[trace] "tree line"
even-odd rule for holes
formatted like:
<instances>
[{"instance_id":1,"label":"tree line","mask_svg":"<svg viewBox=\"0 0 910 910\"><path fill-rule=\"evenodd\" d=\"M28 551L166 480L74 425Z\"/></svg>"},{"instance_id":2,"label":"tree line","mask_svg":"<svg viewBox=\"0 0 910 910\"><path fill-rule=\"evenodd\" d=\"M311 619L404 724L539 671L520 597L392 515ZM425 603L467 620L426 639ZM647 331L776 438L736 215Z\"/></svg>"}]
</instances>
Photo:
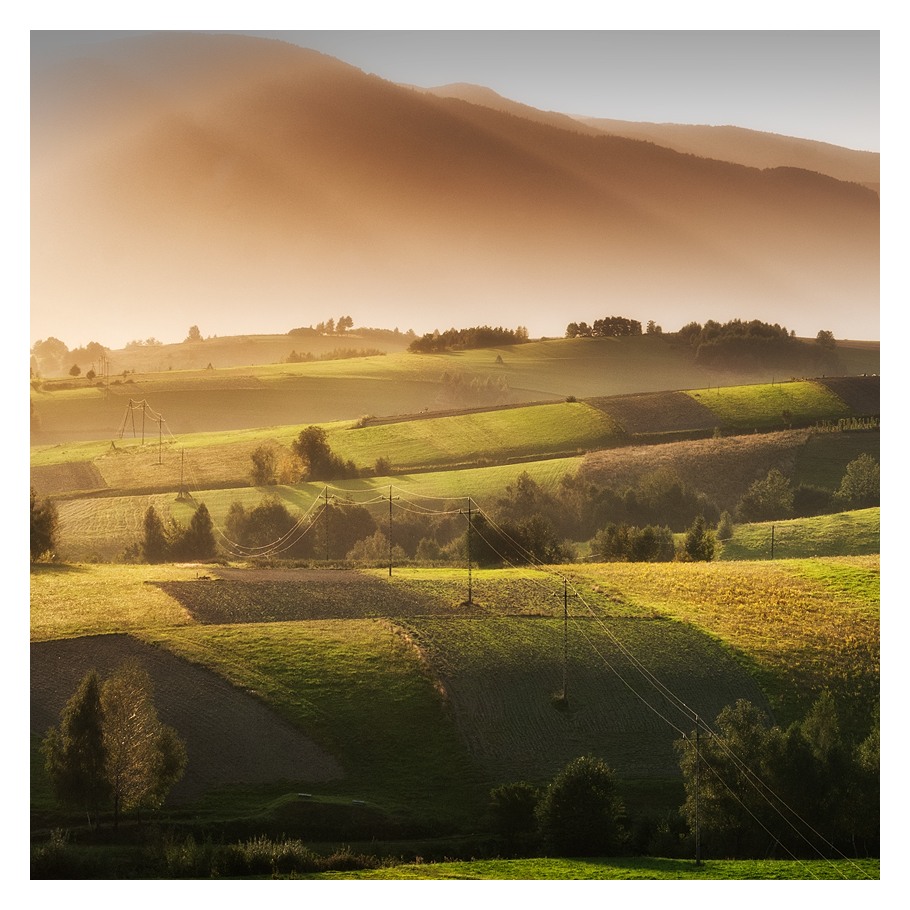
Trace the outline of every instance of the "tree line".
<instances>
[{"instance_id":1,"label":"tree line","mask_svg":"<svg viewBox=\"0 0 910 910\"><path fill-rule=\"evenodd\" d=\"M492 327L484 325L460 329L451 328L443 332L437 330L414 339L409 345L408 350L415 353L437 353L452 350L474 349L524 343L529 340L527 327L519 326L514 330L501 327Z\"/></svg>"},{"instance_id":2,"label":"tree line","mask_svg":"<svg viewBox=\"0 0 910 910\"><path fill-rule=\"evenodd\" d=\"M802 719L784 727L772 723L764 712L744 699L722 709L711 726L686 734L675 742L686 797L677 814L662 818L630 815L625 806L622 783L604 760L587 754L572 761L547 783L517 781L494 788L490 793L491 821L507 852L516 855L591 856L644 855L671 857L693 856L697 824L702 856L709 858L875 856L879 849L880 724L877 709L858 736L844 734L836 703L830 693L822 692Z\"/></svg>"},{"instance_id":3,"label":"tree line","mask_svg":"<svg viewBox=\"0 0 910 910\"><path fill-rule=\"evenodd\" d=\"M642 326L640 321L618 316L608 316L596 320L589 326L585 321L568 323L565 334L565 338L588 337L621 337L640 336L642 332Z\"/></svg>"}]
</instances>

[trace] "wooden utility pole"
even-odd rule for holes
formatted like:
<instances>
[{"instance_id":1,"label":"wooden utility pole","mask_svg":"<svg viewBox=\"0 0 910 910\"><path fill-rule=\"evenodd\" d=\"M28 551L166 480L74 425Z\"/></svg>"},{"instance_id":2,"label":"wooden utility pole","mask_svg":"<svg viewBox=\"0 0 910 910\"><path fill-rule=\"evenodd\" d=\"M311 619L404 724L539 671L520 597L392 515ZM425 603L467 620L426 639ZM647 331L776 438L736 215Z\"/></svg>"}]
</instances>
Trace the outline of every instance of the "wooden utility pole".
<instances>
[{"instance_id":1,"label":"wooden utility pole","mask_svg":"<svg viewBox=\"0 0 910 910\"><path fill-rule=\"evenodd\" d=\"M696 715L695 747L696 751L695 795L695 862L696 866L701 866L700 835L699 801L700 791L700 729L698 716Z\"/></svg>"},{"instance_id":2,"label":"wooden utility pole","mask_svg":"<svg viewBox=\"0 0 910 910\"><path fill-rule=\"evenodd\" d=\"M471 504L471 498L468 496L467 513L468 526L467 545L468 586L468 594L467 603L472 606L472 527Z\"/></svg>"}]
</instances>

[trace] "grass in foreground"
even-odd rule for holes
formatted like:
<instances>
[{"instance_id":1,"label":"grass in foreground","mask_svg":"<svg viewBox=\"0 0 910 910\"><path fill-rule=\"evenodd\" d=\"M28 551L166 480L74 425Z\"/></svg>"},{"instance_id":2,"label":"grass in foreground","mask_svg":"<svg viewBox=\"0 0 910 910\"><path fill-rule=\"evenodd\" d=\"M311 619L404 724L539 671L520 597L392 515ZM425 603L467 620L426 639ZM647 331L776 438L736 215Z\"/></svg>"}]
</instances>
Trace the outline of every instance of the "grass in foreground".
<instances>
[{"instance_id":1,"label":"grass in foreground","mask_svg":"<svg viewBox=\"0 0 910 910\"><path fill-rule=\"evenodd\" d=\"M371 870L325 873L313 877L323 879L404 880L673 880L879 880L881 862L877 859L827 861L771 860L705 860L700 867L691 860L648 858L596 859L587 860L577 859L529 859L434 863L401 865Z\"/></svg>"}]
</instances>

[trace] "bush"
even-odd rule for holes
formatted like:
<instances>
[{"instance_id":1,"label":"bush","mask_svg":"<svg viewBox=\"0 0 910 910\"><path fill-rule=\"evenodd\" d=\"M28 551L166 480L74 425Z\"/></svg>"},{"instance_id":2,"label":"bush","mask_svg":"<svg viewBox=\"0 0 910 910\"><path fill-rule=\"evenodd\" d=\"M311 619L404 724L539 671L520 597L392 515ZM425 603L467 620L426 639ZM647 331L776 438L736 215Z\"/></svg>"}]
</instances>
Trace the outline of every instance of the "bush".
<instances>
[{"instance_id":1,"label":"bush","mask_svg":"<svg viewBox=\"0 0 910 910\"><path fill-rule=\"evenodd\" d=\"M849 463L838 490L834 495L834 499L840 506L850 509L866 508L879 505L880 499L880 467L875 458L866 452Z\"/></svg>"},{"instance_id":2,"label":"bush","mask_svg":"<svg viewBox=\"0 0 910 910\"><path fill-rule=\"evenodd\" d=\"M540 798L539 790L527 782L522 781L503 785L490 791L494 829L509 841L533 834L536 828L535 812Z\"/></svg>"},{"instance_id":3,"label":"bush","mask_svg":"<svg viewBox=\"0 0 910 910\"><path fill-rule=\"evenodd\" d=\"M750 486L737 507L737 515L740 520L747 522L756 522L783 519L792 517L794 496L789 480L776 468L771 468L765 478L754 481Z\"/></svg>"},{"instance_id":4,"label":"bush","mask_svg":"<svg viewBox=\"0 0 910 910\"><path fill-rule=\"evenodd\" d=\"M620 840L620 817L624 814L623 804L617 792L614 773L602 760L589 756L582 756L569 763L552 781L542 796L536 811L541 835L545 846L553 855L570 856L610 855L616 851Z\"/></svg>"},{"instance_id":5,"label":"bush","mask_svg":"<svg viewBox=\"0 0 910 910\"><path fill-rule=\"evenodd\" d=\"M688 561L710 561L714 558L715 548L715 535L707 528L704 518L699 516L686 533L683 551L683 560Z\"/></svg>"},{"instance_id":6,"label":"bush","mask_svg":"<svg viewBox=\"0 0 910 910\"><path fill-rule=\"evenodd\" d=\"M728 540L732 538L733 534L733 523L731 515L728 511L724 511L721 515L717 527L716 534L717 540Z\"/></svg>"}]
</instances>

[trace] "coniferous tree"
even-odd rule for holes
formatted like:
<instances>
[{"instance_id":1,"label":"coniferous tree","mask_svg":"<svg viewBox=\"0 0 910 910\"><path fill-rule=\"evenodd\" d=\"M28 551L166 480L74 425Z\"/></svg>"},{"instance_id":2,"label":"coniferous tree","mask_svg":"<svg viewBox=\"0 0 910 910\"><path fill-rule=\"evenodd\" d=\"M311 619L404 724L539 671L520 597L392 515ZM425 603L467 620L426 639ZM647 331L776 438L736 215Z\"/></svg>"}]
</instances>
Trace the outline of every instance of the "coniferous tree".
<instances>
[{"instance_id":1,"label":"coniferous tree","mask_svg":"<svg viewBox=\"0 0 910 910\"><path fill-rule=\"evenodd\" d=\"M143 525L144 533L141 547L143 557L147 563L157 563L164 562L168 555L169 544L163 522L154 507L150 505L146 511Z\"/></svg>"},{"instance_id":2,"label":"coniferous tree","mask_svg":"<svg viewBox=\"0 0 910 910\"><path fill-rule=\"evenodd\" d=\"M62 803L86 811L90 825L96 824L98 812L110 793L110 788L106 775L106 752L104 739L100 681L95 671L90 671L82 680L79 686L62 711L60 725L49 730L42 743L45 764L55 796Z\"/></svg>"}]
</instances>

